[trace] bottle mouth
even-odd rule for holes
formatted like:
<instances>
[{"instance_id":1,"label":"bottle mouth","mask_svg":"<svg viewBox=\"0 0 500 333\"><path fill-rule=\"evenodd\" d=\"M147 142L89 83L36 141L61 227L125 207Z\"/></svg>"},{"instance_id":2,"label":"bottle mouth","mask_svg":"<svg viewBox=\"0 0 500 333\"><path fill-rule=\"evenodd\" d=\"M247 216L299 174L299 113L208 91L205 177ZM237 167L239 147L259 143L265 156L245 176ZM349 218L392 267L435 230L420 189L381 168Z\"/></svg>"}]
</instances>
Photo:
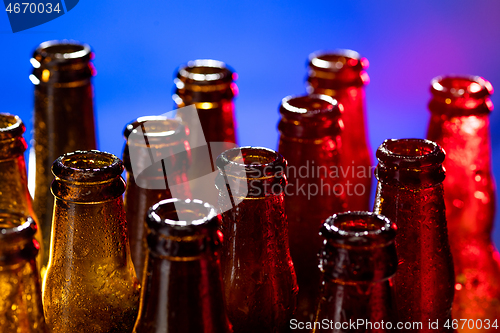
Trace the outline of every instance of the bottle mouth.
<instances>
[{"instance_id":1,"label":"bottle mouth","mask_svg":"<svg viewBox=\"0 0 500 333\"><path fill-rule=\"evenodd\" d=\"M282 99L282 102L279 109L280 113L288 118L298 119L311 118L338 118L341 116L342 108L335 99L326 95L313 94L313 95L292 96L288 96Z\"/></svg>"},{"instance_id":2,"label":"bottle mouth","mask_svg":"<svg viewBox=\"0 0 500 333\"><path fill-rule=\"evenodd\" d=\"M0 241L5 242L12 242L18 239L22 239L26 238L30 239L36 233L37 229L36 223L34 221L31 217L21 214L0 210Z\"/></svg>"},{"instance_id":3,"label":"bottle mouth","mask_svg":"<svg viewBox=\"0 0 500 333\"><path fill-rule=\"evenodd\" d=\"M90 46L87 44L83 44L73 41L69 41L65 40L61 41L54 40L41 43L35 51L33 57L30 61L34 68L38 68L43 64L49 64L66 63L74 61L89 61L93 56Z\"/></svg>"},{"instance_id":4,"label":"bottle mouth","mask_svg":"<svg viewBox=\"0 0 500 333\"><path fill-rule=\"evenodd\" d=\"M25 131L25 127L21 119L16 115L9 114L5 113L0 113L0 140L12 139L17 137L21 137Z\"/></svg>"},{"instance_id":5,"label":"bottle mouth","mask_svg":"<svg viewBox=\"0 0 500 333\"><path fill-rule=\"evenodd\" d=\"M77 151L65 154L59 157L54 163L52 167L52 171L55 177L70 181L96 182L109 180L120 176L124 169L122 161L119 158L112 154L95 150L91 150L89 151Z\"/></svg>"},{"instance_id":6,"label":"bottle mouth","mask_svg":"<svg viewBox=\"0 0 500 333\"><path fill-rule=\"evenodd\" d=\"M150 228L157 230L165 228L176 228L180 230L188 228L191 226L199 226L207 224L211 220L217 217L217 213L215 208L209 204L200 200L194 199L189 199L183 200L174 198L161 201L151 207L148 213L148 224Z\"/></svg>"},{"instance_id":7,"label":"bottle mouth","mask_svg":"<svg viewBox=\"0 0 500 333\"><path fill-rule=\"evenodd\" d=\"M197 59L199 60L190 61L179 69L177 77L180 79L184 79L192 84L212 84L218 82L231 82L237 79L237 74L223 62L210 59Z\"/></svg>"},{"instance_id":8,"label":"bottle mouth","mask_svg":"<svg viewBox=\"0 0 500 333\"><path fill-rule=\"evenodd\" d=\"M447 98L471 98L475 99L484 98L491 95L493 92L493 88L490 82L479 76L441 76L434 78L431 82L431 91L433 95L441 96Z\"/></svg>"},{"instance_id":9,"label":"bottle mouth","mask_svg":"<svg viewBox=\"0 0 500 333\"><path fill-rule=\"evenodd\" d=\"M180 120L167 118L163 116L145 116L136 119L136 120L126 125L124 132L124 136L127 141L127 144L133 144L147 147L151 144L166 144L179 142L187 139L186 129Z\"/></svg>"},{"instance_id":10,"label":"bottle mouth","mask_svg":"<svg viewBox=\"0 0 500 333\"><path fill-rule=\"evenodd\" d=\"M309 67L315 69L320 69L333 72L337 72L348 69L358 70L359 71L367 69L369 65L368 59L360 56L358 52L352 50L342 49L331 51L317 51L309 55Z\"/></svg>"}]
</instances>

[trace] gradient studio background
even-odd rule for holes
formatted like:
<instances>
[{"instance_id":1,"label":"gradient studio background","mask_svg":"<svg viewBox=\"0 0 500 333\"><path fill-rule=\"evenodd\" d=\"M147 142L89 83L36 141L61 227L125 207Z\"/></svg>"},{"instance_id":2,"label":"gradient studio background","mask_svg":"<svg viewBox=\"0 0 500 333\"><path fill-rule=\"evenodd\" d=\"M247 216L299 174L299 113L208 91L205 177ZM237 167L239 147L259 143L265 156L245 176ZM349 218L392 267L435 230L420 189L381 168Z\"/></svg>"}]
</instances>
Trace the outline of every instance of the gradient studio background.
<instances>
[{"instance_id":1,"label":"gradient studio background","mask_svg":"<svg viewBox=\"0 0 500 333\"><path fill-rule=\"evenodd\" d=\"M35 47L41 42L54 39L73 39L89 43L97 54L94 63L98 72L94 82L99 141L101 149L121 156L123 144L122 131L125 124L139 116L159 114L172 110L173 102L171 98L173 73L180 64L198 58L212 58L224 61L238 71L240 94L236 101L240 143L244 145L258 145L277 149L277 106L285 95L304 93L305 64L308 53L321 49L350 48L369 58L371 83L367 87L367 106L370 140L373 152L385 138L424 137L429 117L427 103L430 97L429 82L434 76L451 73L480 75L491 81L498 92L491 98L496 108L491 117L495 177L500 182L500 2L483 0L355 1L202 1L101 1L81 0L73 10L55 20L23 32L12 34L6 12L0 13L0 40L3 46L0 55L2 83L0 91L1 111L20 115L27 127L26 139L31 139L33 96L33 87L28 78L31 70L29 59ZM496 214L495 243L500 247L500 214Z\"/></svg>"}]
</instances>

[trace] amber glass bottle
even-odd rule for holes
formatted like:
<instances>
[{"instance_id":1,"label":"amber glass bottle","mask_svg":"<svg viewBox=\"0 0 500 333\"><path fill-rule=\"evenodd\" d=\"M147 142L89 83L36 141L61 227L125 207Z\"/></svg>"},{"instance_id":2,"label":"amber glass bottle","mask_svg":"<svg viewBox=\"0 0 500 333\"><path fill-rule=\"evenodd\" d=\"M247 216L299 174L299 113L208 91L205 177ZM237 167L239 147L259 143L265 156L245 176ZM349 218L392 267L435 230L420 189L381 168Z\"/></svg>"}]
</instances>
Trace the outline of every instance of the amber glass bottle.
<instances>
[{"instance_id":1,"label":"amber glass bottle","mask_svg":"<svg viewBox=\"0 0 500 333\"><path fill-rule=\"evenodd\" d=\"M167 199L155 204L148 213L147 222L150 231L147 237L149 248L147 267L143 282L139 315L133 333L167 333L174 332L197 333L232 333L224 306L219 256L221 241L218 231L220 217L213 206L198 200Z\"/></svg>"},{"instance_id":2,"label":"amber glass bottle","mask_svg":"<svg viewBox=\"0 0 500 333\"><path fill-rule=\"evenodd\" d=\"M97 151L77 151L60 156L54 163L52 168L55 179L52 184L52 191L55 197L53 232L49 263L43 284L43 301L46 321L50 331L59 333L96 332L131 332L137 315L139 299L139 285L130 256L125 216L122 197L125 187L124 181L120 176L123 170L122 162L113 155Z\"/></svg>"},{"instance_id":3,"label":"amber glass bottle","mask_svg":"<svg viewBox=\"0 0 500 333\"><path fill-rule=\"evenodd\" d=\"M431 116L428 132L428 138L439 143L448 154L444 164L448 174L444 182L446 210L450 245L454 260L456 286L452 316L457 319L487 319L500 318L500 256L491 240L495 209L494 182L491 167L491 152L489 116L493 106L489 97L493 91L491 83L479 77L438 77L433 80L431 86L432 98L429 104ZM460 324L459 331L470 331L467 325L463 330Z\"/></svg>"},{"instance_id":4,"label":"amber glass bottle","mask_svg":"<svg viewBox=\"0 0 500 333\"><path fill-rule=\"evenodd\" d=\"M293 264L290 257L288 239L288 228L285 211L286 161L281 155L269 149L252 147L230 149L218 157L216 164L220 172L216 179L216 185L220 192L219 205L222 212L222 231L225 236L221 255L222 271L228 315L235 333L256 332L283 332L288 328L295 309L298 289Z\"/></svg>"},{"instance_id":5,"label":"amber glass bottle","mask_svg":"<svg viewBox=\"0 0 500 333\"><path fill-rule=\"evenodd\" d=\"M396 247L399 261L398 271L395 277L395 288L399 319L403 322L422 322L424 327L418 332L452 332L443 325L451 318L451 309L454 291L454 279L453 262L448 241L442 181L446 178L442 163L446 156L441 147L432 141L420 139L402 139L400 140L386 140L377 150L378 165L375 172L378 182L374 212L384 215L397 225ZM439 320L439 330L428 328L428 321L434 322Z\"/></svg>"},{"instance_id":6,"label":"amber glass bottle","mask_svg":"<svg viewBox=\"0 0 500 333\"><path fill-rule=\"evenodd\" d=\"M296 272L299 289L296 317L301 320L311 320L319 290L320 274L317 263L317 255L322 243L319 230L325 219L335 213L345 211L346 194L337 169L341 147L340 135L341 131L340 116L341 110L337 102L329 96L323 95L311 95L284 98L279 109L281 117L278 127L280 135L278 147L279 153L286 157L289 164L287 173L288 181L286 196L286 209L289 227L290 251Z\"/></svg>"},{"instance_id":7,"label":"amber glass bottle","mask_svg":"<svg viewBox=\"0 0 500 333\"><path fill-rule=\"evenodd\" d=\"M370 81L366 71L368 64L368 60L362 57L356 52L349 50L340 50L336 52L323 53L319 52L311 54L309 58L309 68L307 80L309 94L325 94L334 98L343 106L342 121L344 126L341 136L343 146L340 163L345 190L347 194L347 209L368 211L371 192L372 168L371 150L369 149L366 121L364 86Z\"/></svg>"},{"instance_id":8,"label":"amber glass bottle","mask_svg":"<svg viewBox=\"0 0 500 333\"><path fill-rule=\"evenodd\" d=\"M188 171L191 188L195 197L213 205L217 205L217 191L213 186L216 168L213 162L223 152L237 146L237 139L234 103L233 99L238 95L238 89L235 82L237 75L230 67L220 61L204 59L192 61L179 68L174 81L175 89L173 97L176 107L180 109L176 112L189 129L188 141L190 145L192 154L192 165ZM190 105L195 105L197 112L197 116L188 108L183 108Z\"/></svg>"},{"instance_id":9,"label":"amber glass bottle","mask_svg":"<svg viewBox=\"0 0 500 333\"><path fill-rule=\"evenodd\" d=\"M88 45L65 41L53 41L43 43L36 49L30 61L33 66L33 72L30 78L35 86L34 126L32 147L30 153L30 163L29 178L31 194L34 198L34 210L40 222L43 236L43 266L47 265L49 253L53 207L53 197L50 192L50 185L53 179L51 172L52 163L62 154L78 150L87 150L96 149L96 137L94 124L93 101L93 90L91 78L95 72L90 60L94 57Z\"/></svg>"},{"instance_id":10,"label":"amber glass bottle","mask_svg":"<svg viewBox=\"0 0 500 333\"><path fill-rule=\"evenodd\" d=\"M39 278L39 273L35 259L39 250L39 244L33 237L37 231L36 223L30 217L1 210L0 215L0 332L7 333L47 333L47 328L45 324L42 306L41 290Z\"/></svg>"},{"instance_id":11,"label":"amber glass bottle","mask_svg":"<svg viewBox=\"0 0 500 333\"><path fill-rule=\"evenodd\" d=\"M398 263L394 241L396 233L396 227L386 217L366 212L350 212L331 216L326 220L321 230L321 234L324 238L325 242L320 254L320 268L322 272L322 290L316 313L316 327L313 327L313 332L398 332L397 316L393 290L393 279ZM351 327L350 322L356 322L356 327Z\"/></svg>"},{"instance_id":12,"label":"amber glass bottle","mask_svg":"<svg viewBox=\"0 0 500 333\"><path fill-rule=\"evenodd\" d=\"M190 151L186 135L186 128L180 121L158 116L141 117L127 125L124 131L126 142L123 155L124 166L127 171L127 187L125 191L124 204L128 226L131 254L137 276L141 280L145 262L145 255L147 251L145 219L149 208L159 201L173 197L180 198L190 198L190 190L186 172L190 162Z\"/></svg>"},{"instance_id":13,"label":"amber glass bottle","mask_svg":"<svg viewBox=\"0 0 500 333\"><path fill-rule=\"evenodd\" d=\"M28 191L27 183L26 168L24 157L24 153L27 147L23 134L25 130L24 124L18 116L4 113L0 113L0 185L2 189L0 192L0 209L10 212L32 217L33 221L37 221L32 206L32 200ZM37 223L36 233L35 237L41 247L42 237L40 227ZM41 248L37 257L38 269L42 263L42 255Z\"/></svg>"}]
</instances>

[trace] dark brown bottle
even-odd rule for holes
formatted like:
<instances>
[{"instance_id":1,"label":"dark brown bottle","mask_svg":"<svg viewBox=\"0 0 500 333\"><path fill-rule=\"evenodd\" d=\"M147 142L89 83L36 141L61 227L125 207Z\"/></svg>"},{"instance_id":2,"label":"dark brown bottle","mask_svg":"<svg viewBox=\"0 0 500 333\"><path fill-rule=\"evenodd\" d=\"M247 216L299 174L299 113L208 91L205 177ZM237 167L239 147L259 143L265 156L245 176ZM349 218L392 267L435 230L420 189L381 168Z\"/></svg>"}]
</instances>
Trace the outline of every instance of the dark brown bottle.
<instances>
[{"instance_id":1,"label":"dark brown bottle","mask_svg":"<svg viewBox=\"0 0 500 333\"><path fill-rule=\"evenodd\" d=\"M338 168L341 151L341 142L340 138L341 128L341 108L335 100L325 95L310 95L284 98L279 109L281 116L278 128L280 134L278 148L279 153L286 157L288 164L288 184L286 190L286 209L289 227L290 251L296 272L299 289L296 318L300 320L312 320L319 290L320 274L317 263L317 255L323 242L318 232L325 219L335 213L346 211L346 191L340 177L340 172Z\"/></svg>"},{"instance_id":2,"label":"dark brown bottle","mask_svg":"<svg viewBox=\"0 0 500 333\"><path fill-rule=\"evenodd\" d=\"M55 177L51 189L55 197L53 229L49 263L43 283L43 303L46 321L50 332L65 333L91 332L96 333L115 333L130 332L133 328L138 310L140 288L130 256L127 227L122 197L126 185L122 177L123 163L114 155L98 151L77 151L60 156L54 163L52 170Z\"/></svg>"},{"instance_id":3,"label":"dark brown bottle","mask_svg":"<svg viewBox=\"0 0 500 333\"><path fill-rule=\"evenodd\" d=\"M31 194L34 198L34 208L36 215L39 219L43 236L43 267L47 265L49 254L53 207L53 197L50 192L50 185L53 179L51 172L52 163L62 154L78 150L89 150L97 148L94 120L93 101L93 88L91 79L95 71L91 62L93 55L88 45L67 41L49 41L41 44L35 51L30 61L33 67L33 73L29 76L35 87L34 126L32 147L30 153L30 165L29 178Z\"/></svg>"},{"instance_id":4,"label":"dark brown bottle","mask_svg":"<svg viewBox=\"0 0 500 333\"><path fill-rule=\"evenodd\" d=\"M39 250L39 244L33 237L37 232L37 226L33 219L24 215L0 210L0 292L1 296L0 305L0 331L4 333L14 333L18 332L29 333L44 333L48 332L45 324L42 305L41 288L39 278L39 271L35 260Z\"/></svg>"},{"instance_id":5,"label":"dark brown bottle","mask_svg":"<svg viewBox=\"0 0 500 333\"><path fill-rule=\"evenodd\" d=\"M149 211L147 221L149 232L147 239L149 247L148 261L143 282L139 315L133 333L167 333L174 332L197 333L232 333L224 306L219 256L221 240L218 230L220 218L213 206L198 200L167 199L155 204Z\"/></svg>"},{"instance_id":6,"label":"dark brown bottle","mask_svg":"<svg viewBox=\"0 0 500 333\"><path fill-rule=\"evenodd\" d=\"M482 320L483 328L487 328L487 320L500 318L500 256L491 239L495 210L495 186L491 166L490 116L493 106L489 97L493 91L491 84L483 78L468 76L448 76L433 78L431 86L432 98L429 104L431 115L427 137L441 145L448 155L443 164L447 171L447 176L444 182L446 210L450 245L454 261L456 283L452 316L456 319L467 319L478 323ZM476 325L464 325L460 322L459 331L475 332L480 331Z\"/></svg>"},{"instance_id":7,"label":"dark brown bottle","mask_svg":"<svg viewBox=\"0 0 500 333\"><path fill-rule=\"evenodd\" d=\"M190 198L190 190L186 172L190 162L190 150L186 134L186 128L180 121L159 116L141 117L127 125L124 131L124 136L126 140L123 156L124 165L127 172L127 186L124 197L124 205L127 220L132 260L139 280L141 281L145 262L145 256L147 251L145 219L149 208L159 201L173 197L180 198Z\"/></svg>"},{"instance_id":8,"label":"dark brown bottle","mask_svg":"<svg viewBox=\"0 0 500 333\"><path fill-rule=\"evenodd\" d=\"M286 161L281 155L270 149L254 147L244 147L228 150L218 157L216 163L220 173L215 180L220 194L219 207L222 213L222 231L225 237L222 250L221 260L227 312L235 333L258 332L285 332L289 327L289 321L293 318L298 290L295 273L289 251L287 222L285 211Z\"/></svg>"},{"instance_id":9,"label":"dark brown bottle","mask_svg":"<svg viewBox=\"0 0 500 333\"><path fill-rule=\"evenodd\" d=\"M188 171L188 175L193 196L198 199L216 206L218 193L213 186L216 172L215 159L226 150L237 147L237 139L234 100L238 93L238 89L235 82L237 75L233 70L224 63L216 60L203 59L189 62L185 65L179 68L174 81L175 89L173 97L177 111L177 115L186 125L189 130L188 141L191 147L192 163Z\"/></svg>"},{"instance_id":10,"label":"dark brown bottle","mask_svg":"<svg viewBox=\"0 0 500 333\"><path fill-rule=\"evenodd\" d=\"M402 139L400 140L386 140L377 150L378 165L375 173L378 183L374 212L384 215L397 225L396 247L399 261L398 269L395 279L396 298L399 320L403 322L421 322L424 326L416 332L453 332L452 328L444 327L446 323L450 324L451 312L454 290L454 280L453 261L449 247L442 182L445 178L445 172L442 165L446 155L439 145L431 141L420 139ZM440 326L433 330L427 323L437 321Z\"/></svg>"},{"instance_id":11,"label":"dark brown bottle","mask_svg":"<svg viewBox=\"0 0 500 333\"><path fill-rule=\"evenodd\" d=\"M35 238L41 247L42 237L41 231L33 210L31 197L29 193L27 183L26 166L24 158L24 153L27 147L26 143L23 137L25 127L21 119L17 116L5 113L0 113L0 186L2 190L0 192L0 209L6 211L31 217L37 225ZM37 256L37 262L39 269L42 262L42 250L40 249Z\"/></svg>"},{"instance_id":12,"label":"dark brown bottle","mask_svg":"<svg viewBox=\"0 0 500 333\"><path fill-rule=\"evenodd\" d=\"M370 81L366 70L368 66L368 60L354 51L348 50L339 50L332 52L317 52L309 55L309 68L307 80L307 91L311 94L325 94L334 98L343 106L342 121L344 126L341 136L343 147L340 164L343 170L344 187L347 193L347 209L352 210L368 211L371 192L372 164L371 151L369 147L366 122L365 99L364 86Z\"/></svg>"},{"instance_id":13,"label":"dark brown bottle","mask_svg":"<svg viewBox=\"0 0 500 333\"><path fill-rule=\"evenodd\" d=\"M398 263L394 241L396 234L396 226L385 217L367 212L349 212L331 216L326 220L321 230L321 234L324 238L324 245L320 254L320 268L322 272L322 290L316 313L315 322L321 323L313 327L313 332L398 332L397 309L394 301L393 286L393 277L396 272ZM351 326L352 321L357 324Z\"/></svg>"}]
</instances>

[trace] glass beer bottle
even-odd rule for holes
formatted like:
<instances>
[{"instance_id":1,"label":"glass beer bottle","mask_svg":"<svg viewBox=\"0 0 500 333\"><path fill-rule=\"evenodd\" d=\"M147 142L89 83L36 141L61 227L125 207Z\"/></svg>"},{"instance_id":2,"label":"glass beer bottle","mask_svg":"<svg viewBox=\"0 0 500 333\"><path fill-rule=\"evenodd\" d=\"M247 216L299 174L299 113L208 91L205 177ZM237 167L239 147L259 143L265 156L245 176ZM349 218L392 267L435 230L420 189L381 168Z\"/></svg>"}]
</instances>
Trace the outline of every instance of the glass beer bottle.
<instances>
[{"instance_id":1,"label":"glass beer bottle","mask_svg":"<svg viewBox=\"0 0 500 333\"><path fill-rule=\"evenodd\" d=\"M39 250L39 244L33 237L37 231L37 226L33 219L24 215L0 210L0 332L7 333L21 332L26 333L44 333L48 332L45 324L42 305L41 290L39 278L39 273L35 259Z\"/></svg>"},{"instance_id":2,"label":"glass beer bottle","mask_svg":"<svg viewBox=\"0 0 500 333\"><path fill-rule=\"evenodd\" d=\"M30 151L29 172L29 188L34 200L34 208L36 215L39 219L43 236L43 266L47 265L49 253L54 199L50 192L50 185L53 178L51 171L52 164L60 155L77 150L89 150L97 148L94 122L92 77L95 71L91 61L93 55L89 45L66 41L51 41L40 44L30 60L33 67L33 72L29 77L35 87L34 94L34 125L32 147Z\"/></svg>"},{"instance_id":3,"label":"glass beer bottle","mask_svg":"<svg viewBox=\"0 0 500 333\"><path fill-rule=\"evenodd\" d=\"M386 140L378 149L376 155L379 162L375 172L378 183L374 212L385 216L397 225L396 248L399 261L398 271L395 277L396 300L400 322L420 322L424 326L417 332L453 332L452 328L443 326L450 320L454 289L454 279L453 262L449 246L443 192L443 181L446 175L442 165L446 155L439 145L431 141L420 139L401 139L399 140ZM433 329L427 324L436 322L440 325L438 329Z\"/></svg>"},{"instance_id":4,"label":"glass beer bottle","mask_svg":"<svg viewBox=\"0 0 500 333\"><path fill-rule=\"evenodd\" d=\"M368 60L354 51L348 50L340 50L326 53L317 52L310 55L307 82L307 91L311 94L326 94L336 99L343 107L342 120L344 126L341 136L343 146L340 163L346 191L347 210L367 211L369 208L370 194L371 196L372 166L371 151L369 147L366 120L364 86L370 81L366 70L368 66Z\"/></svg>"},{"instance_id":5,"label":"glass beer bottle","mask_svg":"<svg viewBox=\"0 0 500 333\"><path fill-rule=\"evenodd\" d=\"M53 231L49 263L43 284L43 302L46 322L51 332L63 333L94 332L131 332L137 315L140 288L130 256L125 216L122 197L126 185L122 177L123 163L114 155L98 151L77 151L60 156L54 163L52 170L55 177L51 189L55 197Z\"/></svg>"},{"instance_id":6,"label":"glass beer bottle","mask_svg":"<svg viewBox=\"0 0 500 333\"><path fill-rule=\"evenodd\" d=\"M186 135L186 128L180 121L159 116L141 117L127 125L124 131L126 142L123 154L124 165L127 172L127 187L125 191L124 200L132 260L139 280L142 280L146 252L148 251L145 238L147 231L145 224L145 219L149 208L159 201L173 197L180 198L190 198L190 190L186 172L190 162L190 150Z\"/></svg>"},{"instance_id":7,"label":"glass beer bottle","mask_svg":"<svg viewBox=\"0 0 500 333\"><path fill-rule=\"evenodd\" d=\"M492 85L481 77L450 76L434 78L431 85L432 98L429 104L431 116L427 137L441 145L447 154L444 166L447 171L447 176L443 183L445 191L446 215L448 223L449 240L454 262L456 283L452 315L455 319L487 320L500 319L500 256L491 239L495 209L495 187L491 167L491 152L489 116L493 106L489 97L493 91ZM475 329L460 325L459 331L480 331Z\"/></svg>"},{"instance_id":8,"label":"glass beer bottle","mask_svg":"<svg viewBox=\"0 0 500 333\"><path fill-rule=\"evenodd\" d=\"M398 332L396 306L394 300L393 279L398 263L394 241L396 234L396 226L392 223L386 217L366 212L349 212L334 215L326 220L320 232L324 239L324 244L320 254L320 267L322 274L322 289L317 309L315 322L322 324L314 326L312 332ZM356 322L354 329L351 325L341 327L346 323Z\"/></svg>"},{"instance_id":9,"label":"glass beer bottle","mask_svg":"<svg viewBox=\"0 0 500 333\"><path fill-rule=\"evenodd\" d=\"M188 171L191 189L196 198L216 206L218 193L215 187L208 185L214 183L216 167L212 164L218 156L225 151L237 146L237 139L234 100L238 93L238 89L236 84L237 74L224 63L216 60L203 59L189 62L178 70L175 80L175 89L173 97L177 111L177 115L186 125L189 130L188 141L191 147L192 163ZM196 110L185 106L194 106Z\"/></svg>"},{"instance_id":10,"label":"glass beer bottle","mask_svg":"<svg viewBox=\"0 0 500 333\"><path fill-rule=\"evenodd\" d=\"M345 211L346 195L337 168L341 146L340 136L342 124L340 118L341 108L335 100L325 95L310 95L308 96L288 97L284 98L279 109L281 116L278 128L280 134L278 148L278 152L286 158L289 164L288 169L288 182L286 194L286 210L288 218L289 229L290 251L296 272L299 289L296 317L300 320L311 320L319 290L320 274L317 261L317 255L321 247L322 241L318 231L325 219L335 213Z\"/></svg>"},{"instance_id":11,"label":"glass beer bottle","mask_svg":"<svg viewBox=\"0 0 500 333\"><path fill-rule=\"evenodd\" d=\"M295 311L298 288L293 265L289 252L287 220L285 212L286 160L279 154L269 149L254 147L243 147L229 150L218 157L216 163L219 173L216 179L216 185L219 191L219 208L222 213L222 229L224 240L221 255L222 272L228 316L232 324L235 333L258 332L283 332L287 329Z\"/></svg>"},{"instance_id":12,"label":"glass beer bottle","mask_svg":"<svg viewBox=\"0 0 500 333\"><path fill-rule=\"evenodd\" d=\"M198 200L181 200L176 198L164 200L154 205L148 213L147 222L149 229L148 239L149 251L146 271L143 282L139 315L133 333L168 333L173 332L196 333L232 333L225 309L223 298L219 256L221 241L218 231L220 217L213 206Z\"/></svg>"},{"instance_id":13,"label":"glass beer bottle","mask_svg":"<svg viewBox=\"0 0 500 333\"><path fill-rule=\"evenodd\" d=\"M35 239L39 242L40 250L37 256L38 269L42 263L42 234L32 206L32 200L28 190L27 182L26 167L24 157L24 153L27 147L26 143L23 137L25 127L21 119L17 116L5 113L0 113L0 185L2 189L0 192L0 209L10 212L22 214L26 216L30 216L37 224Z\"/></svg>"}]
</instances>

